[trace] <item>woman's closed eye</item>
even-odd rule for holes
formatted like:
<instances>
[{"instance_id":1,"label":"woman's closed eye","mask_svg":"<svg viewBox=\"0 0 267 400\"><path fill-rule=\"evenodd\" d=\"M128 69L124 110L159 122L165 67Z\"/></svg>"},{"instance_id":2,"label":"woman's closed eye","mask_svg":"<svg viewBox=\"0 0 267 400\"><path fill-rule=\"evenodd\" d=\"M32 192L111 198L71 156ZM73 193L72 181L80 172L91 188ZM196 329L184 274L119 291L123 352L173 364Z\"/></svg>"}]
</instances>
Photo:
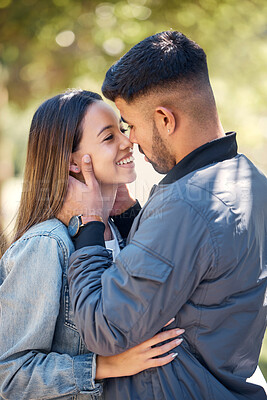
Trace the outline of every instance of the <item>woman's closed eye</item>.
<instances>
[{"instance_id":1,"label":"woman's closed eye","mask_svg":"<svg viewBox=\"0 0 267 400\"><path fill-rule=\"evenodd\" d=\"M105 138L103 141L108 141L113 139L114 137L114 135L112 134L110 134L106 137Z\"/></svg>"}]
</instances>

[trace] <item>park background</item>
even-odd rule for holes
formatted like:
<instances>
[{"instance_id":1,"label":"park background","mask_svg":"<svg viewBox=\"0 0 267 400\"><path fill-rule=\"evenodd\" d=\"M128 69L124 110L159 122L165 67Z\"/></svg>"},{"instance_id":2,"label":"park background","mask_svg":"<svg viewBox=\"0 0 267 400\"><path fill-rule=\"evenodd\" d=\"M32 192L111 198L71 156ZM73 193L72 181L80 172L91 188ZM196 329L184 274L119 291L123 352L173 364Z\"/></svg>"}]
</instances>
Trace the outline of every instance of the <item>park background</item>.
<instances>
[{"instance_id":1,"label":"park background","mask_svg":"<svg viewBox=\"0 0 267 400\"><path fill-rule=\"evenodd\" d=\"M263 172L267 173L267 6L267 0L128 0L103 2L91 0L0 0L0 230L9 241L14 218L20 197L22 177L27 144L27 137L32 115L42 101L68 88L76 87L100 92L106 70L133 45L149 35L165 30L172 29L181 31L202 46L207 54L211 80L220 115L225 131L235 130L238 134L239 151L245 153ZM143 204L151 187L162 178L135 151L138 179L132 186L132 190ZM267 339L265 339L259 363L263 372L267 378Z\"/></svg>"}]
</instances>

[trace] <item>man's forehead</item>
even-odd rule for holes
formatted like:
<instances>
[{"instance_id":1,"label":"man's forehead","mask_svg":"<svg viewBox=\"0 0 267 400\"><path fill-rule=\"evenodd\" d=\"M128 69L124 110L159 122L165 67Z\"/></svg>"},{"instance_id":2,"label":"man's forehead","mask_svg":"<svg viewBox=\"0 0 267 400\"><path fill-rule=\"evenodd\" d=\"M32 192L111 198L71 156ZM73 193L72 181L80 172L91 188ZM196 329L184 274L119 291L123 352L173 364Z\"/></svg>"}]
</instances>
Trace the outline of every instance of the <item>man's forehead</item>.
<instances>
[{"instance_id":1,"label":"man's forehead","mask_svg":"<svg viewBox=\"0 0 267 400\"><path fill-rule=\"evenodd\" d=\"M128 123L128 121L126 121L121 115L121 121L125 123Z\"/></svg>"},{"instance_id":2,"label":"man's forehead","mask_svg":"<svg viewBox=\"0 0 267 400\"><path fill-rule=\"evenodd\" d=\"M147 118L147 112L148 106L140 101L140 99L136 99L132 101L129 103L125 100L122 98L116 98L115 100L115 104L120 112L121 118L122 121L127 124L130 125L137 121L142 122L144 118Z\"/></svg>"},{"instance_id":3,"label":"man's forehead","mask_svg":"<svg viewBox=\"0 0 267 400\"><path fill-rule=\"evenodd\" d=\"M121 97L117 97L115 100L115 101L116 106L120 109L121 108L125 108L123 107L127 106L127 102L122 98Z\"/></svg>"},{"instance_id":4,"label":"man's forehead","mask_svg":"<svg viewBox=\"0 0 267 400\"><path fill-rule=\"evenodd\" d=\"M127 103L124 99L120 98L116 98L115 100L115 104L118 109L120 112L121 116L121 120L126 123L128 123L127 119L130 113L131 115L133 111L134 111L132 106Z\"/></svg>"},{"instance_id":5,"label":"man's forehead","mask_svg":"<svg viewBox=\"0 0 267 400\"><path fill-rule=\"evenodd\" d=\"M121 97L117 97L115 100L115 104L119 110L123 113L125 112L130 113L137 111L138 111L139 105L139 104L138 100L133 100L135 101L128 102L124 99Z\"/></svg>"}]
</instances>

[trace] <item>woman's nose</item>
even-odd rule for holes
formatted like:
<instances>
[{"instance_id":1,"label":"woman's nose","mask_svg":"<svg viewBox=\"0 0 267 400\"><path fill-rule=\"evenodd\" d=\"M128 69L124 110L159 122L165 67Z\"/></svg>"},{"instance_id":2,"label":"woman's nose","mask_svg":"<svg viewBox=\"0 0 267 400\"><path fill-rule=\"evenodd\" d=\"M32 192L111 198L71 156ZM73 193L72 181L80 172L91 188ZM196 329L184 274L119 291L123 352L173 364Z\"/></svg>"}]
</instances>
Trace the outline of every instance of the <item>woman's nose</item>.
<instances>
[{"instance_id":1,"label":"woman's nose","mask_svg":"<svg viewBox=\"0 0 267 400\"><path fill-rule=\"evenodd\" d=\"M124 135L121 136L120 149L122 150L129 147L132 147L132 144L128 137Z\"/></svg>"}]
</instances>

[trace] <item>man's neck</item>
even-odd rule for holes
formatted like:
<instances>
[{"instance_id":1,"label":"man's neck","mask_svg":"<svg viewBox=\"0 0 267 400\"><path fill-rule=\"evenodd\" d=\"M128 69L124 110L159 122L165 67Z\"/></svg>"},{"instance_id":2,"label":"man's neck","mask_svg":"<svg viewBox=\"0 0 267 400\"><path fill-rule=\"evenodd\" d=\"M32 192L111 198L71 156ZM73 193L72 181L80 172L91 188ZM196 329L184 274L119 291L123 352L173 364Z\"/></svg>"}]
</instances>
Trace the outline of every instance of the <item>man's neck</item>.
<instances>
[{"instance_id":1,"label":"man's neck","mask_svg":"<svg viewBox=\"0 0 267 400\"><path fill-rule=\"evenodd\" d=\"M177 164L185 157L193 151L205 144L217 139L225 136L223 128L219 120L218 119L217 123L212 126L208 126L205 128L196 127L195 129L191 129L187 131L180 135L180 138L177 137L177 146L176 144L177 151L175 154L175 160Z\"/></svg>"}]
</instances>

